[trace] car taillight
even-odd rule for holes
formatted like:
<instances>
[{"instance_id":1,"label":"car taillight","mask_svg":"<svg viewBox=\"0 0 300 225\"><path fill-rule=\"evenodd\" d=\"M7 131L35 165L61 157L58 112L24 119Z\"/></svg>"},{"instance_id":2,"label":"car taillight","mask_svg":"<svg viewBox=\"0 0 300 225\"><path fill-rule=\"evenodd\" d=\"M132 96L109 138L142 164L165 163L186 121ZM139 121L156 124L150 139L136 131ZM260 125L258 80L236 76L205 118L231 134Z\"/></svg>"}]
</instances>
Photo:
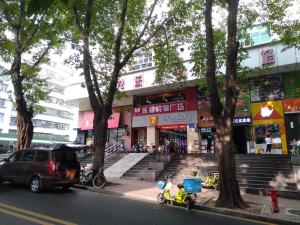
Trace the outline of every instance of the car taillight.
<instances>
[{"instance_id":1,"label":"car taillight","mask_svg":"<svg viewBox=\"0 0 300 225\"><path fill-rule=\"evenodd\" d=\"M55 161L51 160L48 165L48 171L50 175L51 176L55 176L56 166Z\"/></svg>"}]
</instances>

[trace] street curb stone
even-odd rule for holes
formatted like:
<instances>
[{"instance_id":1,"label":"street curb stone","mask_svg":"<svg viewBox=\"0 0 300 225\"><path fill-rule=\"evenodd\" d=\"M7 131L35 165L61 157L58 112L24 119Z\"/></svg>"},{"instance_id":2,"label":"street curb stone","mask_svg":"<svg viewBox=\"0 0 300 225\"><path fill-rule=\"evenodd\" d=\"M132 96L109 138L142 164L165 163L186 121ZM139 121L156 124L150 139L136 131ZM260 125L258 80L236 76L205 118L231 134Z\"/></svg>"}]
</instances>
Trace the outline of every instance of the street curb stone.
<instances>
[{"instance_id":1,"label":"street curb stone","mask_svg":"<svg viewBox=\"0 0 300 225\"><path fill-rule=\"evenodd\" d=\"M250 213L246 213L228 209L224 208L220 208L212 207L196 204L194 209L201 210L211 212L238 217L246 219L251 219L255 220L268 222L277 224L290 225L294 225L292 224L299 225L300 223L300 222L290 221L274 218L254 214ZM126 195L123 193L116 191L111 191L104 189L97 189L93 187L89 187L81 185L74 185L74 188L95 192L120 196L137 199L143 199L141 198L134 198L134 196ZM155 202L155 200L151 199L145 199L145 198L142 200L152 201L150 202Z\"/></svg>"},{"instance_id":2,"label":"street curb stone","mask_svg":"<svg viewBox=\"0 0 300 225\"><path fill-rule=\"evenodd\" d=\"M260 215L255 215L257 214L238 212L238 211L222 208L220 208L210 207L202 205L195 205L195 208L201 210L212 212L214 212L226 215L234 216L247 219L251 219L255 220L268 222L278 224L288 225L297 224L299 225L300 223L298 222L290 221L274 218L264 216Z\"/></svg>"}]
</instances>

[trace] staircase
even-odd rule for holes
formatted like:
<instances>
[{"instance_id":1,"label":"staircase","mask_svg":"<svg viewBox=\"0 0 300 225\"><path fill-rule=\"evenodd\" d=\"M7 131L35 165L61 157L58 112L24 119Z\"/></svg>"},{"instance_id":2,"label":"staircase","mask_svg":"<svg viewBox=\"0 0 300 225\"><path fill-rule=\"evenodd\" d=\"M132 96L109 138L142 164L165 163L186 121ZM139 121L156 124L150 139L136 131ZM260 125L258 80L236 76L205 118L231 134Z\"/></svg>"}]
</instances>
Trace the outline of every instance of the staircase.
<instances>
[{"instance_id":1,"label":"staircase","mask_svg":"<svg viewBox=\"0 0 300 225\"><path fill-rule=\"evenodd\" d=\"M149 162L154 161L156 161L156 154L149 154L145 157L139 162L131 168L124 174L122 178L129 179L137 180L141 180L140 175L140 171L148 168L149 166Z\"/></svg>"},{"instance_id":2,"label":"staircase","mask_svg":"<svg viewBox=\"0 0 300 225\"><path fill-rule=\"evenodd\" d=\"M106 158L105 157L104 164L104 170L105 170L121 159L127 154L124 153L116 153L112 154ZM92 155L90 152L83 157L79 159L81 165L85 166L86 164L91 163L92 163Z\"/></svg>"},{"instance_id":3,"label":"staircase","mask_svg":"<svg viewBox=\"0 0 300 225\"><path fill-rule=\"evenodd\" d=\"M159 180L165 180L167 175L171 175L172 177L172 182L175 184L182 183L184 178L186 178L193 177L193 173L198 171L197 167L200 167L199 176L204 180L209 172L217 171L217 159L216 155L210 154L212 155L202 154L188 154L186 155L176 155L174 159L159 176Z\"/></svg>"},{"instance_id":4,"label":"staircase","mask_svg":"<svg viewBox=\"0 0 300 225\"><path fill-rule=\"evenodd\" d=\"M244 155L238 154L240 155L235 155L236 163L236 169L237 177L241 190L244 190L248 193L252 193L257 194L261 193L266 194L271 185L276 188L281 196L296 198L300 198L300 193L298 192L294 176L290 157L285 155L256 155L252 154ZM182 156L176 156L174 160L166 168L159 178L160 179L164 180L166 175L172 175L172 179L174 183L182 183L184 178L192 177L193 172L197 171L197 166L200 166L200 177L205 180L208 172L217 171L217 159L216 155L197 154L190 154Z\"/></svg>"},{"instance_id":5,"label":"staircase","mask_svg":"<svg viewBox=\"0 0 300 225\"><path fill-rule=\"evenodd\" d=\"M259 194L260 193L267 194L267 191L271 186L278 190L281 196L296 198L300 197L295 180L290 156L286 155L235 155L236 161L236 166L237 178L241 189L249 193Z\"/></svg>"}]
</instances>

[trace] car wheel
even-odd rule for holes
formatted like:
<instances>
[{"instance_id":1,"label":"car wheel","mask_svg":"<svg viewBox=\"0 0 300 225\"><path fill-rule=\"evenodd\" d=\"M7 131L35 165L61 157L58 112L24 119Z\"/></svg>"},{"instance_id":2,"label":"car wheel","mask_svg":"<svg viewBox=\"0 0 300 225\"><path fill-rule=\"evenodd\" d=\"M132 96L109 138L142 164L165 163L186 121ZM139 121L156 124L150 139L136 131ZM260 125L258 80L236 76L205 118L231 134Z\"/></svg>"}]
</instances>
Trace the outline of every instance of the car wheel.
<instances>
[{"instance_id":1,"label":"car wheel","mask_svg":"<svg viewBox=\"0 0 300 225\"><path fill-rule=\"evenodd\" d=\"M35 177L31 180L30 184L30 188L33 193L37 193L40 192L41 188L41 182L40 178L36 177Z\"/></svg>"},{"instance_id":2,"label":"car wheel","mask_svg":"<svg viewBox=\"0 0 300 225\"><path fill-rule=\"evenodd\" d=\"M163 193L159 193L157 196L157 200L159 204L163 204L167 201L166 200Z\"/></svg>"},{"instance_id":3,"label":"car wheel","mask_svg":"<svg viewBox=\"0 0 300 225\"><path fill-rule=\"evenodd\" d=\"M188 211L194 208L194 202L191 198L187 198L187 203L186 207Z\"/></svg>"}]
</instances>

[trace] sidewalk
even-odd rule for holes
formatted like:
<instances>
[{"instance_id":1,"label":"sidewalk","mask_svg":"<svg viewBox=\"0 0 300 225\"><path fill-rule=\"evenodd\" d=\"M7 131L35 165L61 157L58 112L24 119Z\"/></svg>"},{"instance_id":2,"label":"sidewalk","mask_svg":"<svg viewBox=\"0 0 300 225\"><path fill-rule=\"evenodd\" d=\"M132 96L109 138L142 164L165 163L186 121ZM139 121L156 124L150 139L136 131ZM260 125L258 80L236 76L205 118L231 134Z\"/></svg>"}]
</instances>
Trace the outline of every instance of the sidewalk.
<instances>
[{"instance_id":1,"label":"sidewalk","mask_svg":"<svg viewBox=\"0 0 300 225\"><path fill-rule=\"evenodd\" d=\"M247 211L236 210L232 210L214 207L213 201L217 199L218 195L218 191L207 189L202 189L202 192L197 195L196 202L196 207L201 209L233 215L235 215L239 217L243 217L257 219L263 219L267 221L277 223L281 221L289 224L292 222L300 224L300 215L298 216L287 212L288 209L296 209L300 210L300 201L296 200L287 199L279 198L280 212L278 213L272 213L270 201L268 196L256 195L241 193L244 200L252 205L256 205L257 207L256 211L247 212ZM92 187L84 188L90 191L119 195L131 198L156 202L156 197L160 190L156 186L156 182L139 181L135 180L119 179L108 179L108 184L102 189L96 189ZM172 195L176 195L177 188L175 184L172 190Z\"/></svg>"}]
</instances>

